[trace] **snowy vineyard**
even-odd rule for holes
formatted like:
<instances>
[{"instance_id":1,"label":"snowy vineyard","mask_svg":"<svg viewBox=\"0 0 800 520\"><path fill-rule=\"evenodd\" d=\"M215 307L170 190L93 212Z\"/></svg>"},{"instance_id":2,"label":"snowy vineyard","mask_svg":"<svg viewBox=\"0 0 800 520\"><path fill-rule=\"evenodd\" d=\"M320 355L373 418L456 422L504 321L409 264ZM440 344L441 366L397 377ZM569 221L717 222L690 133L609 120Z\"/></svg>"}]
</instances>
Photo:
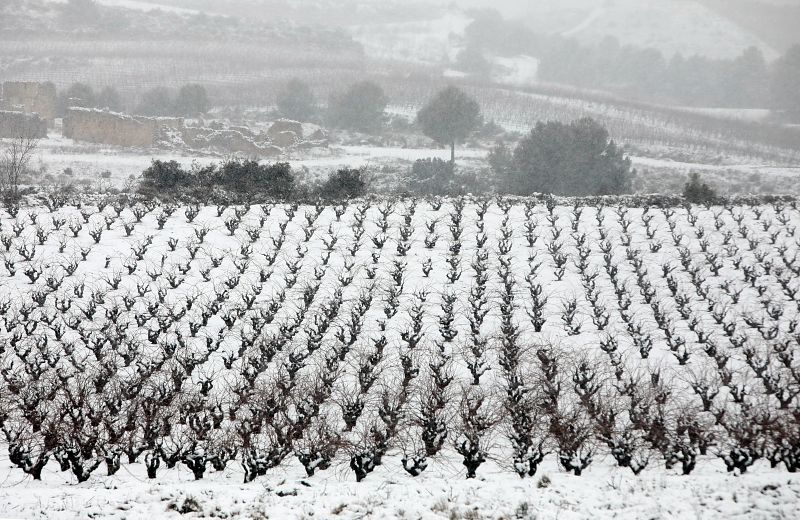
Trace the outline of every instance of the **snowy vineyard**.
<instances>
[{"instance_id":1,"label":"snowy vineyard","mask_svg":"<svg viewBox=\"0 0 800 520\"><path fill-rule=\"evenodd\" d=\"M443 457L456 458L465 477L478 476L487 460L520 477L533 476L548 457L575 475L591 471L594 461L607 458L638 475L664 465L676 474L690 474L699 465L718 460L731 472L743 473L760 458L781 472L800 469L800 360L795 359L800 337L799 211L795 205L666 208L582 207L522 199L400 199L329 205L180 206L99 198L82 204L53 198L45 206L0 209L0 422L10 463L37 480L46 466L72 473L78 482L125 468L143 478L158 479L167 469L182 465L197 479L235 467L246 483L276 473L294 458L310 476L342 463L359 482L380 466L416 477Z\"/></svg>"}]
</instances>

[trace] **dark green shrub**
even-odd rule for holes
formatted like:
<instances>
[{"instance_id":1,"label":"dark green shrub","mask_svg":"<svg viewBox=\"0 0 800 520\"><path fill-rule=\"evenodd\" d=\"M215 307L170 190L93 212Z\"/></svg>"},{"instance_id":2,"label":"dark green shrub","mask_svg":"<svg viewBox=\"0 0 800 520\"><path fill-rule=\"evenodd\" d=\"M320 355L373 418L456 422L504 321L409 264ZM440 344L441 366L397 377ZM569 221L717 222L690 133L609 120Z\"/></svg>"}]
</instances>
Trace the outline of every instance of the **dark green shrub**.
<instances>
[{"instance_id":1,"label":"dark green shrub","mask_svg":"<svg viewBox=\"0 0 800 520\"><path fill-rule=\"evenodd\" d=\"M145 170L142 175L143 179L143 187L147 189L155 189L160 190L189 186L192 182L192 176L176 161L169 161L153 160L150 167Z\"/></svg>"},{"instance_id":2,"label":"dark green shrub","mask_svg":"<svg viewBox=\"0 0 800 520\"><path fill-rule=\"evenodd\" d=\"M330 174L319 190L320 196L327 199L350 199L363 196L367 189L369 182L367 178L367 172L365 168L342 168Z\"/></svg>"},{"instance_id":3,"label":"dark green shrub","mask_svg":"<svg viewBox=\"0 0 800 520\"><path fill-rule=\"evenodd\" d=\"M220 182L220 172L216 164L211 164L203 166L197 163L193 163L191 173L195 185L206 187L215 186Z\"/></svg>"},{"instance_id":4,"label":"dark green shrub","mask_svg":"<svg viewBox=\"0 0 800 520\"><path fill-rule=\"evenodd\" d=\"M452 163L438 158L418 159L411 168L409 188L412 192L424 195L444 195L452 193L456 186L456 177Z\"/></svg>"},{"instance_id":5,"label":"dark green shrub","mask_svg":"<svg viewBox=\"0 0 800 520\"><path fill-rule=\"evenodd\" d=\"M690 175L689 180L685 185L683 194L685 199L690 202L700 204L711 203L718 199L717 192L707 184L702 182L700 175L696 172L692 172Z\"/></svg>"},{"instance_id":6,"label":"dark green shrub","mask_svg":"<svg viewBox=\"0 0 800 520\"><path fill-rule=\"evenodd\" d=\"M217 176L219 184L232 191L263 195L276 198L287 198L293 195L294 187L294 177L291 167L288 163L279 163L264 165L252 160L233 160L223 164L219 170Z\"/></svg>"},{"instance_id":7,"label":"dark green shrub","mask_svg":"<svg viewBox=\"0 0 800 520\"><path fill-rule=\"evenodd\" d=\"M557 122L538 123L528 136L521 140L513 154L513 160L509 164L507 152L501 148L496 150L490 161L501 169L495 172L502 181L504 192L526 196L533 193L548 193L567 196L615 195L631 192L634 172L631 168L631 161L609 136L608 131L600 124L588 117L568 124Z\"/></svg>"},{"instance_id":8,"label":"dark green shrub","mask_svg":"<svg viewBox=\"0 0 800 520\"><path fill-rule=\"evenodd\" d=\"M196 194L203 191L207 193L213 188L218 187L231 192L283 199L291 197L295 194L294 176L289 163L280 163L263 165L251 160L245 161L237 160L227 161L218 167L214 165L204 166L194 165L191 171L184 170L177 162L154 160L150 167L143 172L143 181L139 189L139 193L152 197L170 190L182 189Z\"/></svg>"},{"instance_id":9,"label":"dark green shrub","mask_svg":"<svg viewBox=\"0 0 800 520\"><path fill-rule=\"evenodd\" d=\"M320 193L322 197L332 199L341 199L354 198L363 196L368 185L367 173L365 168L358 169L344 168L332 173L320 189Z\"/></svg>"}]
</instances>

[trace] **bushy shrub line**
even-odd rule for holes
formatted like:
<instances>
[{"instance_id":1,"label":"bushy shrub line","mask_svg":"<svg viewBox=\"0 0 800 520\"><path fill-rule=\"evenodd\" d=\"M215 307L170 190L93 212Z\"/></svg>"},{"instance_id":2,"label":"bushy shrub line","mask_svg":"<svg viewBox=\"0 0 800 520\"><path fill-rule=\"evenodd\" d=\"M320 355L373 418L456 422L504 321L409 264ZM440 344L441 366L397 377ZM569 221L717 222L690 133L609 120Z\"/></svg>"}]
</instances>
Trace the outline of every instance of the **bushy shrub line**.
<instances>
[{"instance_id":1,"label":"bushy shrub line","mask_svg":"<svg viewBox=\"0 0 800 520\"><path fill-rule=\"evenodd\" d=\"M255 161L231 160L218 165L200 166L195 164L188 170L175 161L154 161L143 173L137 195L152 199L169 199L205 203L220 201L231 203L265 200L315 201L322 200L333 201L369 197L369 172L364 168L343 168L332 172L324 182L315 186L298 183L289 163L260 164ZM689 182L684 195L668 194L635 194L586 196L580 197L560 196L544 193L533 193L523 196L494 192L490 179L483 179L474 173L466 173L455 170L449 162L438 159L423 159L415 162L406 181L408 190L397 197L409 196L440 197L471 195L478 198L501 197L511 200L532 198L548 204L578 206L677 207L692 203L706 205L758 205L779 202L796 204L796 197L788 195L754 195L726 197L697 187L698 179Z\"/></svg>"},{"instance_id":2,"label":"bushy shrub line","mask_svg":"<svg viewBox=\"0 0 800 520\"><path fill-rule=\"evenodd\" d=\"M253 160L230 160L217 165L200 166L196 164L187 170L176 161L153 160L151 165L142 173L142 181L138 190L141 195L156 198L167 196L203 200L226 194L229 200L250 199L302 200L307 198L346 199L364 196L368 183L366 169L343 168L333 172L321 186L314 188L297 184L294 173L289 163L261 164Z\"/></svg>"}]
</instances>

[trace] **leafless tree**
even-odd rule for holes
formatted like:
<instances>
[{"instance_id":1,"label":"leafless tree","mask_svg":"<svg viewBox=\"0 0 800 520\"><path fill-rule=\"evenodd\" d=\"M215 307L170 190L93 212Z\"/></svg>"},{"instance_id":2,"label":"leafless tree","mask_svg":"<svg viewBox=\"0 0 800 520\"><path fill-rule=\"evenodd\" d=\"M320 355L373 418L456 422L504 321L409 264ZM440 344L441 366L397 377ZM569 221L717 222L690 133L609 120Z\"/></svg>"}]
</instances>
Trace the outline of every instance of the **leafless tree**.
<instances>
[{"instance_id":1,"label":"leafless tree","mask_svg":"<svg viewBox=\"0 0 800 520\"><path fill-rule=\"evenodd\" d=\"M20 179L27 169L38 145L39 140L31 131L21 130L18 137L13 138L6 146L0 159L0 193L16 198L18 196Z\"/></svg>"}]
</instances>

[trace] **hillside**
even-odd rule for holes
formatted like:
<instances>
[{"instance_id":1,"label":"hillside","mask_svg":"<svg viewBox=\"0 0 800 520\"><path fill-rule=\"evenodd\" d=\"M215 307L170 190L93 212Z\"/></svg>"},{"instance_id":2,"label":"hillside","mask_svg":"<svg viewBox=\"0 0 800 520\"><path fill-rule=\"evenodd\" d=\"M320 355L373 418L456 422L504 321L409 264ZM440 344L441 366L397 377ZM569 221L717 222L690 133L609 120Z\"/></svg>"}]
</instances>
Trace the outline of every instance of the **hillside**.
<instances>
[{"instance_id":1,"label":"hillside","mask_svg":"<svg viewBox=\"0 0 800 520\"><path fill-rule=\"evenodd\" d=\"M428 31L427 25L440 39L451 34L450 18L476 8L494 8L506 16L520 20L538 32L572 35L590 44L612 34L623 43L643 47L654 47L669 55L679 52L685 55L699 54L717 58L730 58L750 46L760 47L768 57L774 57L786 48L795 35L799 19L797 3L786 5L787 0L774 0L768 3L763 0L574 0L529 2L517 0L469 0L449 5L428 0L405 2L394 0L224 0L99 0L104 4L141 8L158 5L163 9L178 8L202 11L211 15L227 15L262 21L286 20L298 23L361 28L366 24L378 35L384 27L392 34L398 34L398 24L407 27L410 35ZM392 45L387 44L387 49L378 50L378 55L384 55Z\"/></svg>"},{"instance_id":2,"label":"hillside","mask_svg":"<svg viewBox=\"0 0 800 520\"><path fill-rule=\"evenodd\" d=\"M343 26L361 23L368 20L374 22L404 22L424 19L433 12L440 13L446 10L442 5L433 3L428 0L417 0L402 2L395 0L137 0L98 0L104 4L126 5L140 9L150 9L154 6L163 9L184 9L201 11L211 15L223 15L270 22L282 20L307 24L317 24L329 26Z\"/></svg>"},{"instance_id":3,"label":"hillside","mask_svg":"<svg viewBox=\"0 0 800 520\"><path fill-rule=\"evenodd\" d=\"M749 31L779 50L784 51L794 44L800 43L800 2L793 0L700 0L700 3L708 7L718 14L729 19L744 29Z\"/></svg>"},{"instance_id":4,"label":"hillside","mask_svg":"<svg viewBox=\"0 0 800 520\"><path fill-rule=\"evenodd\" d=\"M556 2L520 2L516 0L500 0L494 3L483 0L471 0L443 10L438 4L424 13L424 19L415 21L422 27L423 20L443 37L452 34L450 20L475 8L492 8L509 18L521 21L536 31L545 34L557 33L575 37L586 43L598 42L608 35L616 37L621 43L642 47L654 47L668 56L678 52L687 55L699 54L714 58L732 58L751 46L760 47L768 58L775 58L785 46L783 42L769 37L763 27L769 27L772 19L784 14L784 8L774 8L775 15L769 20L762 20L751 12L744 13L743 17L755 21L743 24L740 19L726 12L727 6L714 10L700 1L692 0L643 1L639 0L567 0ZM385 22L372 29L377 34L384 28L395 33L399 22L408 26L414 21L407 18ZM793 27L790 16L785 18L780 26ZM347 24L361 25L358 21ZM353 4L365 5L364 1Z\"/></svg>"},{"instance_id":5,"label":"hillside","mask_svg":"<svg viewBox=\"0 0 800 520\"><path fill-rule=\"evenodd\" d=\"M134 96L152 86L178 86L187 82L199 82L224 92L233 84L239 92L266 78L280 84L293 76L311 77L315 82L329 81L332 76L351 77L364 69L362 48L341 30L276 21L254 24L248 19L175 10L147 10L148 3L110 0L81 10L68 9L66 3L41 0L14 0L0 5L0 80L52 81L60 89L78 81L95 86L115 85L126 97Z\"/></svg>"}]
</instances>

